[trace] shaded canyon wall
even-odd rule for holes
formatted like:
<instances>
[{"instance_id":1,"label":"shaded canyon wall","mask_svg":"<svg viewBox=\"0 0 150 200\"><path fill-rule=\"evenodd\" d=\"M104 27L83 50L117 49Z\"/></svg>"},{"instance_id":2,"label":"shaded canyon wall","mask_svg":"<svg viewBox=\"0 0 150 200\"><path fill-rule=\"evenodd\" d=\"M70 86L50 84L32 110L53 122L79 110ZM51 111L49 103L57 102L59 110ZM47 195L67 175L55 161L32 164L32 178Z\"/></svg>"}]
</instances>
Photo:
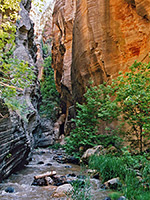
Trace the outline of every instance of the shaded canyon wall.
<instances>
[{"instance_id":1,"label":"shaded canyon wall","mask_svg":"<svg viewBox=\"0 0 150 200\"><path fill-rule=\"evenodd\" d=\"M2 100L0 102L0 112L3 116L0 116L0 181L7 176L18 167L20 167L26 163L29 155L33 147L34 141L33 134L36 133L37 128L40 124L39 116L37 111L38 107L38 101L40 97L39 92L39 88L37 79L35 79L30 87L24 90L20 95L18 99L21 103L25 101L26 105L25 110L23 110L23 114L21 115L17 112L13 112L9 110L5 105L4 107ZM17 23L16 43L16 47L14 52L14 56L15 56L20 60L24 60L28 62L30 66L34 66L34 72L37 77L38 72L35 65L36 59L36 46L34 43L34 26L32 22L29 17L29 13L31 5L31 0L22 1L21 5L20 3L21 9L20 13L21 19Z\"/></svg>"},{"instance_id":2,"label":"shaded canyon wall","mask_svg":"<svg viewBox=\"0 0 150 200\"><path fill-rule=\"evenodd\" d=\"M55 73L55 79L58 91L61 93L62 105L67 113L68 115L69 109L67 109L77 101L82 102L86 87L91 78L96 86L104 81L108 81L117 76L119 71L127 71L129 66L133 64L135 60L139 61L148 62L150 61L149 57L150 49L150 0L57 0L55 4L53 15L53 43L52 52L53 66Z\"/></svg>"}]
</instances>

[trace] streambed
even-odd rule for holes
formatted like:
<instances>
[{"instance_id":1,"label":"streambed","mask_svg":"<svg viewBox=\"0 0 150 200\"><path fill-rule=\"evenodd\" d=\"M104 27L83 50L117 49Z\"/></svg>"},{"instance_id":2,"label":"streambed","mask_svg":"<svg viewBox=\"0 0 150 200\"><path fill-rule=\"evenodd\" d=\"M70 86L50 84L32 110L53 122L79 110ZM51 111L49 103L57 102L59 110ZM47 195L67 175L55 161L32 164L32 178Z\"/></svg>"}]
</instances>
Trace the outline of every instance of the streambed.
<instances>
[{"instance_id":1,"label":"streambed","mask_svg":"<svg viewBox=\"0 0 150 200\"><path fill-rule=\"evenodd\" d=\"M32 160L21 170L13 174L7 179L6 179L1 183L0 184L0 200L48 200L55 199L64 200L67 198L63 197L59 198L55 198L54 199L53 194L56 189L56 187L52 186L35 186L31 185L33 181L33 177L37 175L45 173L52 170L56 171L58 175L64 175L71 174L73 173L77 175L81 175L81 171L82 171L79 165L64 163L60 163L53 159L56 155L60 155L61 157L61 151L59 150L45 149L36 149L33 153ZM108 195L107 191L101 190L100 187L100 181L96 179L91 179L92 185L92 191L91 189L92 195L93 195L92 200L102 200ZM14 188L14 192L13 193L9 193L5 192L6 187L7 188L10 187Z\"/></svg>"}]
</instances>

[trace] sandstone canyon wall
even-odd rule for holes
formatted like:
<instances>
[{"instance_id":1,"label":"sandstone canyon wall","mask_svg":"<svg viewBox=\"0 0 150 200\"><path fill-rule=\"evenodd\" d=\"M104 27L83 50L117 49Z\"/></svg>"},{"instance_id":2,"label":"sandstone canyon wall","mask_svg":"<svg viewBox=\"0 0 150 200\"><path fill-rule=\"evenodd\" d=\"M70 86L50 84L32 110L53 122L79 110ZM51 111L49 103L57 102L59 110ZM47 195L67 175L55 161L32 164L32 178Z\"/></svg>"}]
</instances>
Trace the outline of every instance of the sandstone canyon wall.
<instances>
[{"instance_id":1,"label":"sandstone canyon wall","mask_svg":"<svg viewBox=\"0 0 150 200\"><path fill-rule=\"evenodd\" d=\"M0 112L4 117L0 117L0 182L4 178L8 176L16 167L24 165L27 161L29 154L33 147L34 142L33 135L36 131L38 126L40 125L40 121L37 110L38 109L39 91L37 78L30 87L24 90L22 94L18 98L20 102L26 101L26 107L21 116L15 112L10 111L6 106L4 106L2 101L0 101ZM35 65L36 57L36 46L34 43L34 27L32 22L29 17L29 13L31 6L31 0L23 0L21 4L20 3L21 9L20 14L21 18L19 22L18 20L17 27L16 48L14 54L18 59L28 61L29 66L35 66L34 71L35 75L39 74Z\"/></svg>"},{"instance_id":2,"label":"sandstone canyon wall","mask_svg":"<svg viewBox=\"0 0 150 200\"><path fill-rule=\"evenodd\" d=\"M104 81L108 81L117 76L119 71L127 71L129 66L133 64L135 60L139 61L148 62L150 61L149 55L150 51L150 0L57 0L55 4L53 16L53 46L52 51L53 67L55 71L55 78L58 91L61 92L62 104L68 115L68 108L77 101L82 102L85 89L91 78L96 86Z\"/></svg>"}]
</instances>

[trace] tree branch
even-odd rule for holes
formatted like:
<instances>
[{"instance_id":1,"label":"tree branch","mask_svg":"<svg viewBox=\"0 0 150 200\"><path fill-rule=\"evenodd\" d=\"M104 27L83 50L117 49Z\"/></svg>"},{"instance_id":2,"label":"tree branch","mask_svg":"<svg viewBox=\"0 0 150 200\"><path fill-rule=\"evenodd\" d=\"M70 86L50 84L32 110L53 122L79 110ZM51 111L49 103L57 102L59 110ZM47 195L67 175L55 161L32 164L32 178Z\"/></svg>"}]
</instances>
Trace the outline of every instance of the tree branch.
<instances>
[{"instance_id":1,"label":"tree branch","mask_svg":"<svg viewBox=\"0 0 150 200\"><path fill-rule=\"evenodd\" d=\"M4 86L5 87L7 87L18 90L23 91L24 89L13 86L6 84L0 81L0 84Z\"/></svg>"}]
</instances>

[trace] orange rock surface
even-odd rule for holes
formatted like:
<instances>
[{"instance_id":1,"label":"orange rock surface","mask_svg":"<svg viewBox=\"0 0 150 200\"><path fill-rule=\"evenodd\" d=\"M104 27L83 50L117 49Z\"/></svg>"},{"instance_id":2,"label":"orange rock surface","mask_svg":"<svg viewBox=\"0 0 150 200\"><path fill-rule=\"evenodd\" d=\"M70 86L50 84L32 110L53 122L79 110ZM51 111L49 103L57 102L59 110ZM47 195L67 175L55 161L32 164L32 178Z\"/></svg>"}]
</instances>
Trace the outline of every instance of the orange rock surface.
<instances>
[{"instance_id":1,"label":"orange rock surface","mask_svg":"<svg viewBox=\"0 0 150 200\"><path fill-rule=\"evenodd\" d=\"M104 81L108 81L117 76L119 71L127 71L129 66L133 64L135 60L146 62L150 61L149 55L150 49L150 0L56 0L53 16L53 51L52 49L53 66L55 73L55 78L58 91L61 93L62 101L67 108L76 101L82 102L85 89L91 78L96 86Z\"/></svg>"}]
</instances>

